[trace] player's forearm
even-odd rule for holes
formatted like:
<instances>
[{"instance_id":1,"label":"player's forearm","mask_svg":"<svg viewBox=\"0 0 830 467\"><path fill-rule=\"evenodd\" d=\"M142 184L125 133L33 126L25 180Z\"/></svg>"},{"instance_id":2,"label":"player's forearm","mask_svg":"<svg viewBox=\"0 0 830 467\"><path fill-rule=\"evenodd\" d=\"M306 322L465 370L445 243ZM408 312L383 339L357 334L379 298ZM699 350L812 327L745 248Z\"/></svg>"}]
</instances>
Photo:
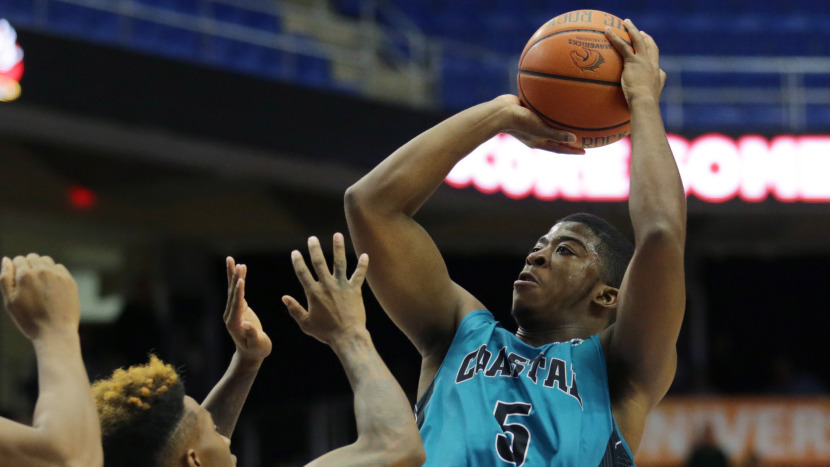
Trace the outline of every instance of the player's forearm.
<instances>
[{"instance_id":1,"label":"player's forearm","mask_svg":"<svg viewBox=\"0 0 830 467\"><path fill-rule=\"evenodd\" d=\"M397 382L377 352L368 333L364 330L339 339L333 340L331 345L341 362L345 370L354 394L354 403L358 434L358 442L367 453L372 452L376 455L387 456L390 465L396 465L395 458L405 465L412 465L412 460L423 462L423 447L408 400Z\"/></svg>"},{"instance_id":2,"label":"player's forearm","mask_svg":"<svg viewBox=\"0 0 830 467\"><path fill-rule=\"evenodd\" d=\"M635 95L630 98L632 130L631 134L632 150L630 169L631 179L629 209L636 239L640 240L651 232L658 231L676 236L681 243L685 240L686 199L678 169L667 140L658 103L652 95Z\"/></svg>"},{"instance_id":3,"label":"player's forearm","mask_svg":"<svg viewBox=\"0 0 830 467\"><path fill-rule=\"evenodd\" d=\"M72 333L57 333L40 337L33 342L37 359L39 387L39 395L36 405L33 421L33 428L39 432L40 439L54 449L54 453L63 458L67 465L101 465L103 461L101 442L100 425L91 391L87 374L81 355L78 333Z\"/></svg>"},{"instance_id":4,"label":"player's forearm","mask_svg":"<svg viewBox=\"0 0 830 467\"><path fill-rule=\"evenodd\" d=\"M468 109L455 115L424 132L401 147L350 188L346 193L347 207L353 204L393 213L401 212L412 216L441 184L454 165L478 146L501 131L503 106L497 99Z\"/></svg>"},{"instance_id":5,"label":"player's forearm","mask_svg":"<svg viewBox=\"0 0 830 467\"><path fill-rule=\"evenodd\" d=\"M223 376L200 405L210 412L217 427L217 431L224 436L231 437L239 416L255 379L263 360L244 360L237 351L233 356L230 365Z\"/></svg>"}]
</instances>

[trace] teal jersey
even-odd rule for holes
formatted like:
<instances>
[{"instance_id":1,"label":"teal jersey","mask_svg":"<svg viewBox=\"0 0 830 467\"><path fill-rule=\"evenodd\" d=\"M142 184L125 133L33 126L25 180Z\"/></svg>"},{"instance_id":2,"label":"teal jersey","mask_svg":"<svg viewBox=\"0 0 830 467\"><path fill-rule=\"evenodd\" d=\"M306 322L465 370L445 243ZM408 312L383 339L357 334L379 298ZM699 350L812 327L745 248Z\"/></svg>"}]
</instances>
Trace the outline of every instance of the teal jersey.
<instances>
[{"instance_id":1,"label":"teal jersey","mask_svg":"<svg viewBox=\"0 0 830 467\"><path fill-rule=\"evenodd\" d=\"M488 310L477 310L466 315L460 324L446 356L432 384L416 406L417 419L427 456L427 466L446 467L475 466L587 466L612 467L633 465L633 455L620 434L612 415L605 358L598 335L585 340L579 339L536 347L525 344L499 324Z\"/></svg>"}]
</instances>

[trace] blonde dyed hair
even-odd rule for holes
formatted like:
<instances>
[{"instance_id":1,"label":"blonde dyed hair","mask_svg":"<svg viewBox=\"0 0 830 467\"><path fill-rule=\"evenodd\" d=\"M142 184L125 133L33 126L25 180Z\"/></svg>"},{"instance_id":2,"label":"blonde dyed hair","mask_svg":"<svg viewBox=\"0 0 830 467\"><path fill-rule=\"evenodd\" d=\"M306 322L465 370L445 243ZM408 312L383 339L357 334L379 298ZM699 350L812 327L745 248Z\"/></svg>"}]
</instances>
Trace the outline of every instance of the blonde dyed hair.
<instances>
[{"instance_id":1,"label":"blonde dyed hair","mask_svg":"<svg viewBox=\"0 0 830 467\"><path fill-rule=\"evenodd\" d=\"M132 466L155 466L184 414L184 387L180 376L173 367L151 354L148 363L116 370L111 377L94 383L92 389L101 425L106 465Z\"/></svg>"}]
</instances>

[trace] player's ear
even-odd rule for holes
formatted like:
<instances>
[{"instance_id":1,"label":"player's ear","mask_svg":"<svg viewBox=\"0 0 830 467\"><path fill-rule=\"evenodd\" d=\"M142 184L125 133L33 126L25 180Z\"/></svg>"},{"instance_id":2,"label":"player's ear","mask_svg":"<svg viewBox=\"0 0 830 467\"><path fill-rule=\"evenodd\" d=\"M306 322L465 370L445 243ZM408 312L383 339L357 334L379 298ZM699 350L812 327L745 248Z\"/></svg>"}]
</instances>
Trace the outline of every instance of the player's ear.
<instances>
[{"instance_id":1,"label":"player's ear","mask_svg":"<svg viewBox=\"0 0 830 467\"><path fill-rule=\"evenodd\" d=\"M605 309L616 309L619 289L604 284L597 292L593 300L594 303Z\"/></svg>"},{"instance_id":2,"label":"player's ear","mask_svg":"<svg viewBox=\"0 0 830 467\"><path fill-rule=\"evenodd\" d=\"M203 465L197 454L194 449L190 448L187 453L186 460L187 458L187 467L200 467Z\"/></svg>"}]
</instances>

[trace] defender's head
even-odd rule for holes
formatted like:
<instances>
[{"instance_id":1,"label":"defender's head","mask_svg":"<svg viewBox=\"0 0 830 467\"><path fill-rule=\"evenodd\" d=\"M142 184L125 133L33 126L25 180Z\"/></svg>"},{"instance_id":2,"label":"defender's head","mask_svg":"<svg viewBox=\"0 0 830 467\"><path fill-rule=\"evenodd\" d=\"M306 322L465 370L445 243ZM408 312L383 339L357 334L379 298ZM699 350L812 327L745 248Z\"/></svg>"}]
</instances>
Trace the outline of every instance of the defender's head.
<instances>
[{"instance_id":1,"label":"defender's head","mask_svg":"<svg viewBox=\"0 0 830 467\"><path fill-rule=\"evenodd\" d=\"M216 466L234 466L236 461L229 451L230 440L217 432L209 413L190 397L185 395L180 375L170 366L151 354L148 364L116 370L110 378L97 381L92 388L101 424L105 464L109 466L121 466L196 467L205 465Z\"/></svg>"},{"instance_id":2,"label":"defender's head","mask_svg":"<svg viewBox=\"0 0 830 467\"><path fill-rule=\"evenodd\" d=\"M546 234L539 238L526 258L524 268L514 286L512 315L521 327L530 331L545 331L554 327L578 325L594 334L614 321L619 288L635 247L625 236L609 223L594 215L579 213L562 218Z\"/></svg>"}]
</instances>

